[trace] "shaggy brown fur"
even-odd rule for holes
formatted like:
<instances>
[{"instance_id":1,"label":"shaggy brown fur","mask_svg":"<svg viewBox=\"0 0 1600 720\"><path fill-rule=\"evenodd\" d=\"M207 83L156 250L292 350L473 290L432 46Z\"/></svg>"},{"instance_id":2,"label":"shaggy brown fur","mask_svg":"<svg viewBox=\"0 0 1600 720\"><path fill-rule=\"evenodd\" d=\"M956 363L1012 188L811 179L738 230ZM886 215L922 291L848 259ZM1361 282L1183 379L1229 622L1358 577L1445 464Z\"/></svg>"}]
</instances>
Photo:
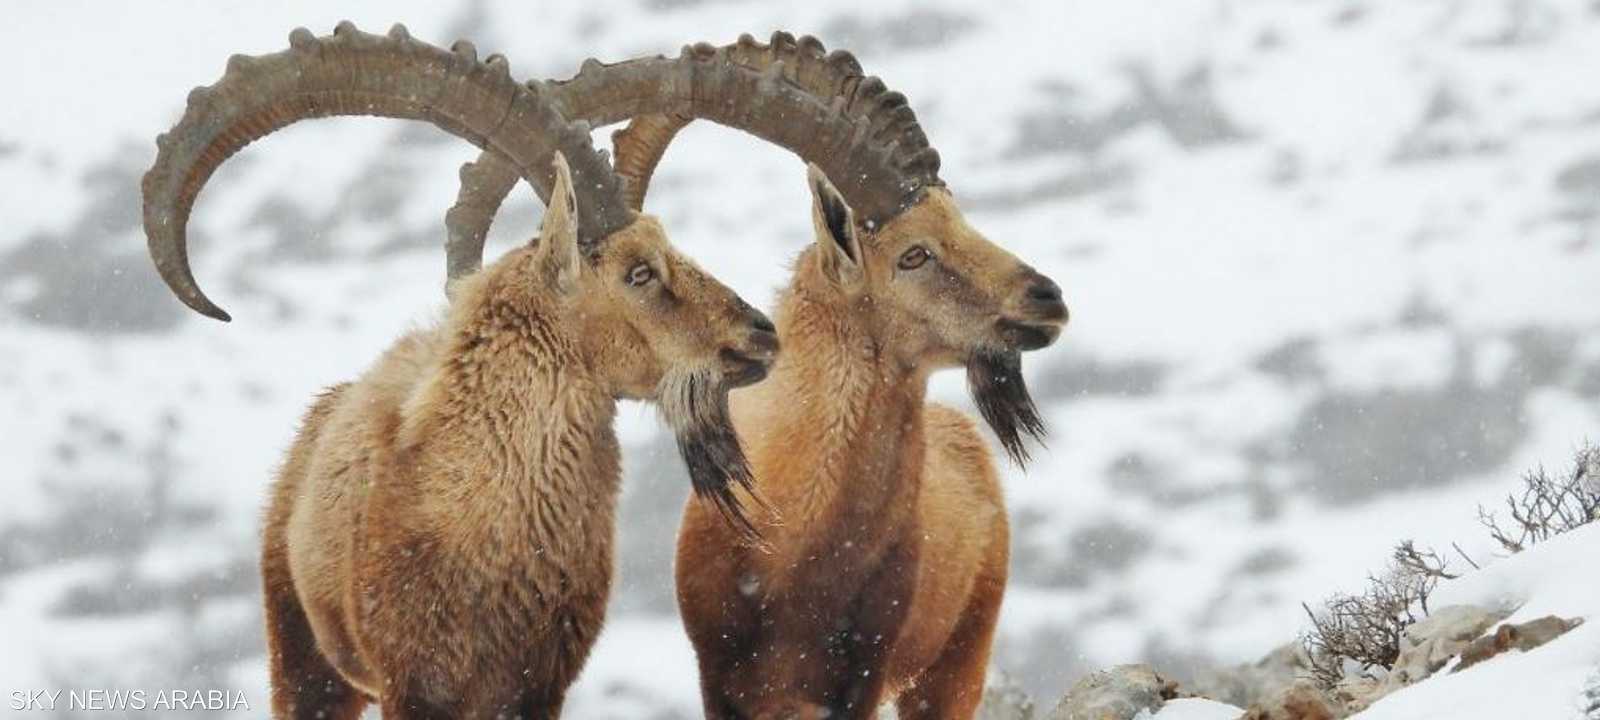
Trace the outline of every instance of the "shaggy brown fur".
<instances>
[{"instance_id":1,"label":"shaggy brown fur","mask_svg":"<svg viewBox=\"0 0 1600 720\"><path fill-rule=\"evenodd\" d=\"M612 425L616 398L654 398L685 383L702 389L697 403L714 402L731 386L760 379L777 348L766 319L671 248L655 221L644 216L584 256L577 243L570 177L559 159L556 186L539 240L458 283L444 324L403 337L357 382L332 387L311 409L281 471L267 513L262 561L274 713L285 718L355 718L370 700L379 701L385 718L555 717L601 626L612 575L612 544L620 459ZM662 412L690 437L729 432L683 415L681 392L673 391Z\"/></svg>"},{"instance_id":2,"label":"shaggy brown fur","mask_svg":"<svg viewBox=\"0 0 1600 720\"><path fill-rule=\"evenodd\" d=\"M858 238L853 214L816 167L811 170L817 245L803 253L777 312L779 335L787 350L766 382L733 394L734 425L750 455L757 490L776 515L762 526L766 547L744 545L704 507L687 507L677 557L678 600L699 662L707 718L870 718L886 698L896 697L901 718L970 718L980 698L989 649L1007 577L1009 531L994 462L974 423L954 410L924 402L927 377L936 369L968 364L974 390L997 417L1034 416L1015 364L993 360L1052 343L1067 319L1057 286L966 226L946 192L938 188L878 232Z\"/></svg>"}]
</instances>

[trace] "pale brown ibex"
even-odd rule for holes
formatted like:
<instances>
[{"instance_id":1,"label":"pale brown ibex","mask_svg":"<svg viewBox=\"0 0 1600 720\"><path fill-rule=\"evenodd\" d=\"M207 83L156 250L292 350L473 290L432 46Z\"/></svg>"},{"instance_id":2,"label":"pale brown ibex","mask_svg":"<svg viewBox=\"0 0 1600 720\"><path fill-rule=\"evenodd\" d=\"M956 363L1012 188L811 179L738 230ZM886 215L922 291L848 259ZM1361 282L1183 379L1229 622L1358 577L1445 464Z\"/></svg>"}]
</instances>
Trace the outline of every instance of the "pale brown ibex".
<instances>
[{"instance_id":1,"label":"pale brown ibex","mask_svg":"<svg viewBox=\"0 0 1600 720\"><path fill-rule=\"evenodd\" d=\"M779 33L765 46L746 36L733 46L688 46L679 58L643 58L610 65L590 61L574 79L547 85L566 113L599 124L634 118L615 138L617 163L631 206L640 206L652 172L676 131L697 117L736 127L788 148L809 162L816 244L802 255L776 315L785 352L767 381L733 394L735 426L750 455L756 490L782 520L762 527L765 547L751 547L698 506L687 507L677 562L679 606L698 655L705 712L709 718L869 718L886 699L895 698L902 718L970 718L980 700L989 650L1007 578L1009 533L994 461L972 422L954 410L924 401L929 372L964 364L977 406L1015 460L1026 460L1022 435L1042 436L1043 428L1020 373L1020 353L1053 343L1068 317L1058 286L968 226L938 174L939 160L902 94L889 91L846 53L825 54L819 41ZM452 238L479 239L509 183L497 158L481 157L462 196Z\"/></svg>"},{"instance_id":2,"label":"pale brown ibex","mask_svg":"<svg viewBox=\"0 0 1600 720\"><path fill-rule=\"evenodd\" d=\"M657 221L627 207L606 158L592 149L586 124L565 119L538 90L511 81L503 57L480 62L465 42L448 52L413 39L398 25L386 37L364 34L345 22L329 38L296 29L285 52L257 58L235 56L218 84L194 91L183 119L158 141L159 156L144 182L146 229L156 267L185 304L212 317L227 318L196 286L187 260L185 226L193 201L212 171L243 145L297 120L332 115L372 115L425 120L498 154L548 200L540 237L475 274L453 273L452 303L441 325L402 336L359 380L328 389L309 411L280 471L267 512L262 562L274 714L294 718L356 718L371 700L380 702L385 718L555 717L600 628L610 586L620 456L612 422L617 398L653 399L676 432L697 489L732 519L741 517L731 486L748 482L749 472L728 419L726 390L762 379L778 348L771 322L671 247Z\"/></svg>"}]
</instances>

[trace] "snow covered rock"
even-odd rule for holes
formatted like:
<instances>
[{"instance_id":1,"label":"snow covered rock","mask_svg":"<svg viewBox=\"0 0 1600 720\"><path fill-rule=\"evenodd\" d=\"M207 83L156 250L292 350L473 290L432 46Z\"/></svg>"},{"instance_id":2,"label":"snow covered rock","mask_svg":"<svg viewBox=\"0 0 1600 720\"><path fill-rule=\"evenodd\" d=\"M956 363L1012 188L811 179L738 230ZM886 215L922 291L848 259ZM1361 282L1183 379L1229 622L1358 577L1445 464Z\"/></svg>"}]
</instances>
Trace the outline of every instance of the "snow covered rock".
<instances>
[{"instance_id":1,"label":"snow covered rock","mask_svg":"<svg viewBox=\"0 0 1600 720\"><path fill-rule=\"evenodd\" d=\"M1149 665L1129 664L1090 674L1075 684L1050 714L1047 720L1130 720L1143 712L1153 713L1161 709L1164 702L1176 696L1177 683L1159 676Z\"/></svg>"},{"instance_id":2,"label":"snow covered rock","mask_svg":"<svg viewBox=\"0 0 1600 720\"><path fill-rule=\"evenodd\" d=\"M1334 707L1342 707L1346 714L1358 713L1397 688L1404 687L1404 682L1390 687L1388 676L1382 674L1381 669L1373 671L1381 673L1376 676L1358 675L1349 676L1340 681L1334 689L1331 695Z\"/></svg>"},{"instance_id":3,"label":"snow covered rock","mask_svg":"<svg viewBox=\"0 0 1600 720\"><path fill-rule=\"evenodd\" d=\"M1507 613L1474 605L1452 605L1435 610L1426 618L1408 628L1402 638L1399 656L1392 671L1384 681L1385 694L1428 677L1444 666L1497 621L1503 619Z\"/></svg>"},{"instance_id":4,"label":"snow covered rock","mask_svg":"<svg viewBox=\"0 0 1600 720\"><path fill-rule=\"evenodd\" d=\"M1391 693L1427 678L1443 668L1466 650L1489 628L1509 614L1509 608L1492 608L1463 604L1443 607L1406 629L1401 639L1399 656L1390 672L1378 678L1351 677L1340 683L1335 693L1348 712L1360 712Z\"/></svg>"}]
</instances>

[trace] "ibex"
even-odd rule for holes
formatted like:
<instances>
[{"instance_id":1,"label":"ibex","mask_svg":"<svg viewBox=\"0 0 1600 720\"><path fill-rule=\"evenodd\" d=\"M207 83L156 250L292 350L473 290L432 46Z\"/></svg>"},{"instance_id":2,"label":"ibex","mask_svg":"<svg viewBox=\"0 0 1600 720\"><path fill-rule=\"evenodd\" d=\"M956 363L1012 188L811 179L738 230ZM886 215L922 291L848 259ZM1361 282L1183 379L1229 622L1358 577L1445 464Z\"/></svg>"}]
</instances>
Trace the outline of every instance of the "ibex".
<instances>
[{"instance_id":1,"label":"ibex","mask_svg":"<svg viewBox=\"0 0 1600 720\"><path fill-rule=\"evenodd\" d=\"M355 718L375 699L387 718L555 717L600 628L610 586L620 456L612 422L617 398L654 399L677 433L697 489L737 516L730 485L748 481L749 472L727 417L727 389L762 379L778 348L771 323L669 245L657 221L627 208L606 158L592 149L586 124L568 122L537 89L513 83L500 56L481 63L468 43L447 52L410 38L400 25L381 38L344 23L329 38L296 29L288 51L257 58L234 56L221 82L194 92L182 121L158 140L159 156L145 180L145 219L152 257L168 285L191 307L212 317L227 318L196 286L188 264L184 226L194 199L213 170L243 145L297 120L330 115L372 115L426 120L501 156L548 199L540 237L475 274L481 247L450 246L453 301L440 326L401 337L359 380L328 389L309 411L280 471L267 510L261 558L274 714L294 718Z\"/></svg>"},{"instance_id":2,"label":"ibex","mask_svg":"<svg viewBox=\"0 0 1600 720\"><path fill-rule=\"evenodd\" d=\"M607 66L591 60L573 80L550 85L570 115L600 124L635 118L614 140L629 204L637 208L672 135L693 118L708 118L778 143L809 161L816 243L801 256L776 314L784 353L764 383L733 393L734 424L750 456L756 492L776 511L762 529L766 547L749 546L692 503L686 510L676 567L680 610L698 655L705 714L711 718L869 718L886 698L895 697L901 718L970 718L980 700L992 637L1007 578L1009 532L994 463L974 424L955 410L925 402L926 378L936 369L965 365L977 406L1015 460L1027 459L1021 435L1043 436L1043 427L1020 374L1020 353L1050 345L1068 319L1059 287L969 227L937 173L939 162L903 96L866 76L848 52L825 55L819 41L777 33L766 47L747 37L728 47L692 46L677 59L643 58ZM461 202L481 224L452 228L455 237L479 237L509 183L498 159L481 157Z\"/></svg>"}]
</instances>

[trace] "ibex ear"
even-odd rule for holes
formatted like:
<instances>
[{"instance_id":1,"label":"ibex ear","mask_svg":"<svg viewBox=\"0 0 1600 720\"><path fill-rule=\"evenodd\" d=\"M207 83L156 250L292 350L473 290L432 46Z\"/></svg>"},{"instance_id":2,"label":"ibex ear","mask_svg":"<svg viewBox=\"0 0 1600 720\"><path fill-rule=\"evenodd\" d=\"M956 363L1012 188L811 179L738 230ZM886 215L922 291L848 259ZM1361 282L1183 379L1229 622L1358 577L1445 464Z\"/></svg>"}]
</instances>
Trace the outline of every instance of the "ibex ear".
<instances>
[{"instance_id":1,"label":"ibex ear","mask_svg":"<svg viewBox=\"0 0 1600 720\"><path fill-rule=\"evenodd\" d=\"M553 161L554 182L543 218L540 235L539 261L548 281L559 291L566 292L575 289L581 261L577 235L577 209L570 169L563 155L558 150Z\"/></svg>"},{"instance_id":2,"label":"ibex ear","mask_svg":"<svg viewBox=\"0 0 1600 720\"><path fill-rule=\"evenodd\" d=\"M817 165L808 163L808 181L813 197L813 220L815 228L818 260L824 276L836 284L850 285L859 281L862 276L861 263L862 256L853 212L839 192Z\"/></svg>"}]
</instances>

